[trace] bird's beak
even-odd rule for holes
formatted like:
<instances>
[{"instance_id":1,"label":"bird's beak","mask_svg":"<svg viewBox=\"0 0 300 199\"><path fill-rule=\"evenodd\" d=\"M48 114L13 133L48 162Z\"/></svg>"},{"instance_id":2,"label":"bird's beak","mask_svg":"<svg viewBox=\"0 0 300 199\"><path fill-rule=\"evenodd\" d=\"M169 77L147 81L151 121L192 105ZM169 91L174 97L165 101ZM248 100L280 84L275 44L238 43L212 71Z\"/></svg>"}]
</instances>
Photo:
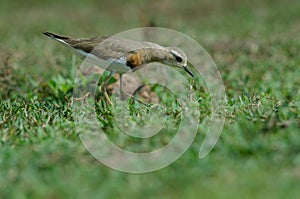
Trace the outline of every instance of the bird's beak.
<instances>
[{"instance_id":1,"label":"bird's beak","mask_svg":"<svg viewBox=\"0 0 300 199\"><path fill-rule=\"evenodd\" d=\"M194 77L194 75L190 70L188 67L189 66L183 66L183 68L187 73L193 77Z\"/></svg>"}]
</instances>

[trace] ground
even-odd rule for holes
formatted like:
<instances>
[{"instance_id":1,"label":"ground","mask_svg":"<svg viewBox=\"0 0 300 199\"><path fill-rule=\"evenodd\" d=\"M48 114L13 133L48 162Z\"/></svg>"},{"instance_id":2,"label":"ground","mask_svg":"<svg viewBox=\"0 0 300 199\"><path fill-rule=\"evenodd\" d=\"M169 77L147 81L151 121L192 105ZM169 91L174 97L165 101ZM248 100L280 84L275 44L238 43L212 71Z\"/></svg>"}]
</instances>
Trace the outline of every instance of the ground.
<instances>
[{"instance_id":1,"label":"ground","mask_svg":"<svg viewBox=\"0 0 300 199\"><path fill-rule=\"evenodd\" d=\"M300 88L300 57L300 2L295 0L281 1L220 1L177 1L165 0L160 2L146 1L111 1L107 2L93 1L16 1L1 0L0 5L0 143L0 198L202 198L298 198L300 194ZM198 150L204 138L200 131L192 145L181 158L171 165L161 170L146 174L129 174L113 170L99 163L86 151L76 133L71 103L72 87L76 69L81 62L62 46L43 37L41 32L48 31L75 36L90 37L98 35L111 35L129 29L143 26L156 26L174 29L190 36L201 44L214 59L220 71L225 85L228 102L226 109L226 123L221 136L212 152L205 159L198 159ZM118 135L114 131L113 137L117 140ZM103 120L103 125L108 125L107 120ZM201 107L207 107L205 100Z\"/></svg>"}]
</instances>

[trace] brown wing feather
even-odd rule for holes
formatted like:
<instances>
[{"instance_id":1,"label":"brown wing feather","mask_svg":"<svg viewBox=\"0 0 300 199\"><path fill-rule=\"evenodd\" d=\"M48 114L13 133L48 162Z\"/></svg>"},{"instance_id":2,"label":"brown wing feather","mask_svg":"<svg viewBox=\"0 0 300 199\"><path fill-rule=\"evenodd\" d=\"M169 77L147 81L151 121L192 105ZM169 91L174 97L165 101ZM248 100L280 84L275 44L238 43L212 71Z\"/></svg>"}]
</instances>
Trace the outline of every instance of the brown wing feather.
<instances>
[{"instance_id":1,"label":"brown wing feather","mask_svg":"<svg viewBox=\"0 0 300 199\"><path fill-rule=\"evenodd\" d=\"M117 59L125 55L127 59L127 65L132 68L136 68L143 64L144 60L141 54L143 52L138 50L140 49L147 48L151 48L162 49L163 47L157 44L149 42L141 42L122 38L118 37L105 37L83 38L72 38L68 36L64 36L48 32L44 32L45 35L51 38L63 41L64 43L77 50L81 50L86 53L90 53L102 59Z\"/></svg>"},{"instance_id":2,"label":"brown wing feather","mask_svg":"<svg viewBox=\"0 0 300 199\"><path fill-rule=\"evenodd\" d=\"M122 48L117 44L118 42L108 38L110 37L95 37L97 38L83 39L77 39L67 40L66 42L70 44L73 48L80 50L82 50L87 53L90 53L100 58L105 59L111 59L109 58L115 59L119 58L125 54L122 52Z\"/></svg>"}]
</instances>

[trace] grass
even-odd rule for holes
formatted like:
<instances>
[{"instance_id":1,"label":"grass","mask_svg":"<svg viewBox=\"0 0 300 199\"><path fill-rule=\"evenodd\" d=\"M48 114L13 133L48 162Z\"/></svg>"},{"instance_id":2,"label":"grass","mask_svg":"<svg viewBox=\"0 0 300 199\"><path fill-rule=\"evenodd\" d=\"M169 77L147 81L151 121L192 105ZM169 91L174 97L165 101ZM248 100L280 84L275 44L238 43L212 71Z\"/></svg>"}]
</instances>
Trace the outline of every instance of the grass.
<instances>
[{"instance_id":1,"label":"grass","mask_svg":"<svg viewBox=\"0 0 300 199\"><path fill-rule=\"evenodd\" d=\"M159 4L152 1L146 1L139 3L132 1L109 3L94 1L43 1L12 2L4 0L0 4L0 143L0 198L200 198L298 198L300 178L300 86L299 54L300 50L300 6L298 1L292 0L288 2L274 1L260 1L242 2L231 0L227 2L217 1L213 4L208 1L197 2L164 1ZM77 36L111 35L131 28L153 24L175 29L191 36L204 46L218 66L225 84L228 101L226 108L226 123L220 139L212 152L205 159L198 159L198 151L204 137L201 128L192 145L180 159L168 167L158 171L142 175L122 173L111 169L99 163L85 150L76 133L70 98L76 69L81 61L72 57L70 52L42 36L40 32L49 31ZM143 149L148 150L156 146L163 146L170 137L166 136L143 142ZM128 143L139 143L138 140L126 139L112 130L110 136L125 148ZM202 98L201 108L209 115L209 103L205 92L199 94ZM102 121L106 129L111 129L109 118ZM156 88L164 97L164 89ZM133 108L133 112L138 113L143 110ZM102 115L110 116L108 110ZM132 151L141 149L133 147Z\"/></svg>"}]
</instances>

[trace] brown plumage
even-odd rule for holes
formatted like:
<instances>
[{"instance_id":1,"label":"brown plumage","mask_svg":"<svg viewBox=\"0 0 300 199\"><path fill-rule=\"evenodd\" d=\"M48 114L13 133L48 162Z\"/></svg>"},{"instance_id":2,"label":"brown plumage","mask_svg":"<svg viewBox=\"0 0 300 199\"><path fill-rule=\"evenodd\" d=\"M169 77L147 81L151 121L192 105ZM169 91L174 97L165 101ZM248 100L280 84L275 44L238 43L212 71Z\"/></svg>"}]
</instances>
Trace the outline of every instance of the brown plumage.
<instances>
[{"instance_id":1,"label":"brown plumage","mask_svg":"<svg viewBox=\"0 0 300 199\"><path fill-rule=\"evenodd\" d=\"M43 34L50 38L58 41L73 49L81 58L85 58L86 60L107 70L111 71L111 76L115 71L121 75L127 72L132 72L149 63L154 62L158 62L175 67L183 69L192 76L193 76L187 65L187 56L182 50L176 47L164 47L158 44L150 42L143 42L131 40L119 37L104 37L82 38L73 38L48 32L44 32ZM106 84L108 80L105 80L104 84Z\"/></svg>"},{"instance_id":2,"label":"brown plumage","mask_svg":"<svg viewBox=\"0 0 300 199\"><path fill-rule=\"evenodd\" d=\"M88 54L93 55L97 58L106 61L113 61L124 66L119 67L112 67L107 69L109 70L123 73L132 69L133 71L148 63L155 62L160 62L169 65L182 68L187 71L187 57L184 52L180 49L175 47L164 47L158 44L150 42L144 42L136 41L118 37L104 37L82 38L72 38L68 36L59 35L47 32L44 32L43 34L64 44L72 48L78 54L84 59ZM97 65L94 60L91 61ZM104 66L98 65L102 68Z\"/></svg>"}]
</instances>

